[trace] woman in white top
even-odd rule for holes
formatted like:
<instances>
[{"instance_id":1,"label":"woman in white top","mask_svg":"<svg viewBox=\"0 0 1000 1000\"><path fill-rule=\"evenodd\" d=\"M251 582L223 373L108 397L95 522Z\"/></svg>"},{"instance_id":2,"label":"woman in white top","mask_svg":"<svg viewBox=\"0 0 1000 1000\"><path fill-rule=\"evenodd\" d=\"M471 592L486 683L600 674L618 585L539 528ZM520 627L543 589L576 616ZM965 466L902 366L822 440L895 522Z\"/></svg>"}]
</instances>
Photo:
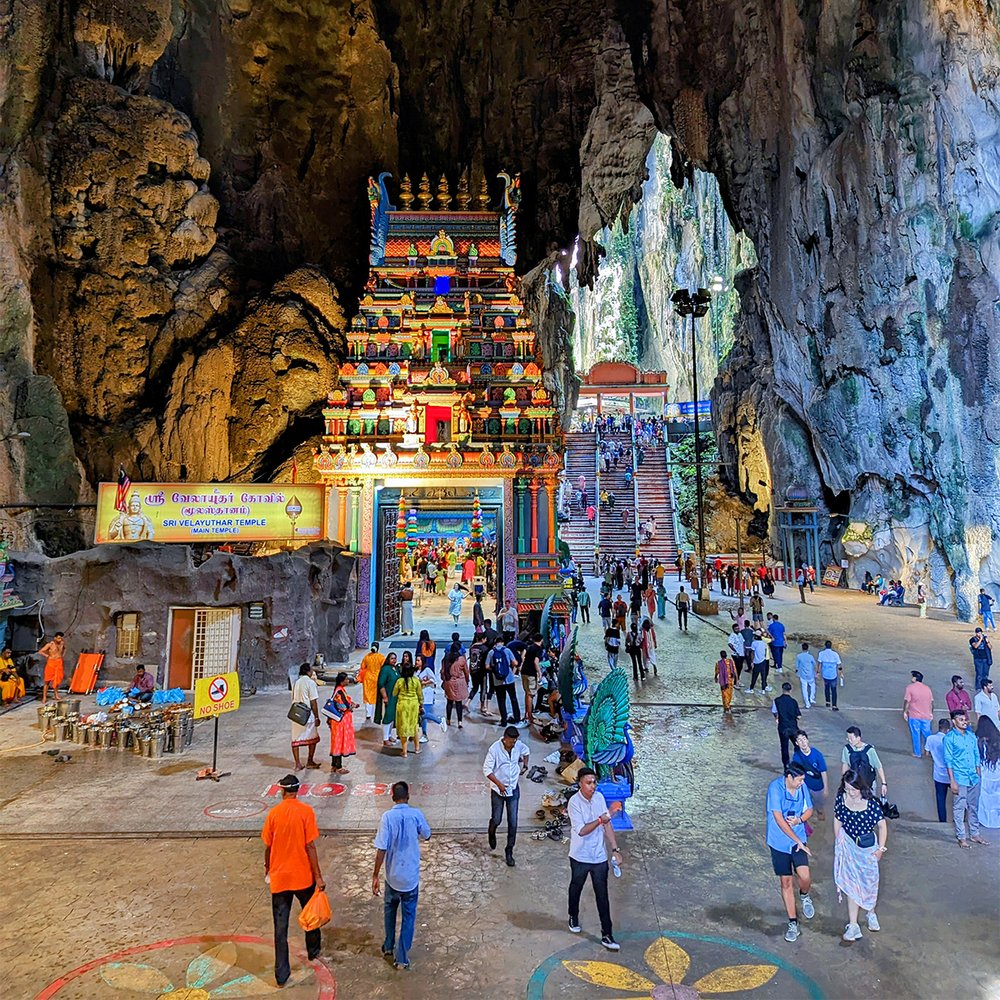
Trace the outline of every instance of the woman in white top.
<instances>
[{"instance_id":1,"label":"woman in white top","mask_svg":"<svg viewBox=\"0 0 1000 1000\"><path fill-rule=\"evenodd\" d=\"M320 719L318 705L319 693L311 665L303 662L299 671L299 676L292 689L291 700L292 704L304 704L310 709L311 715L306 723L299 724L292 720L291 746L296 772L305 768L317 769L321 766L314 761L314 755L320 739L318 730ZM300 759L300 747L308 747L308 759L304 766Z\"/></svg>"}]
</instances>

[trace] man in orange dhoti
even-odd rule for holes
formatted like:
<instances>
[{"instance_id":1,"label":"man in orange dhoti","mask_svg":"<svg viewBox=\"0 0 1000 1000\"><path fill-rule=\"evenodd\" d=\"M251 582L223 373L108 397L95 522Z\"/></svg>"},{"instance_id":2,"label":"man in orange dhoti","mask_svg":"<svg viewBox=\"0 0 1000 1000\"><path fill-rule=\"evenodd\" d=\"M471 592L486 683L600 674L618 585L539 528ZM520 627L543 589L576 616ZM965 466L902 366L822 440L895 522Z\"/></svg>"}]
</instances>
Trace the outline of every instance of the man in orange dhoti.
<instances>
[{"instance_id":1,"label":"man in orange dhoti","mask_svg":"<svg viewBox=\"0 0 1000 1000\"><path fill-rule=\"evenodd\" d=\"M379 645L376 641L371 647L370 652L363 657L358 674L358 681L362 683L363 689L363 701L365 709L366 723L373 721L375 706L378 695L378 677L382 666L385 660L385 656L379 652Z\"/></svg>"}]
</instances>

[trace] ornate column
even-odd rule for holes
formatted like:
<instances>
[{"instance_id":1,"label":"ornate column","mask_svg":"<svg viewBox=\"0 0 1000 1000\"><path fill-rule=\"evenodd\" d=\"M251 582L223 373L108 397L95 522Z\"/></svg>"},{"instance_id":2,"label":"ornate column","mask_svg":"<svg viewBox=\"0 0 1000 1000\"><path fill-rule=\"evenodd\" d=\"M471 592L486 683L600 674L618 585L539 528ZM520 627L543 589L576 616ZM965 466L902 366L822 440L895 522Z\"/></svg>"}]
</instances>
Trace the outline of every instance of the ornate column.
<instances>
[{"instance_id":1,"label":"ornate column","mask_svg":"<svg viewBox=\"0 0 1000 1000\"><path fill-rule=\"evenodd\" d=\"M350 550L355 553L360 552L360 501L362 486L361 482L352 482L350 486L351 525L350 538Z\"/></svg>"},{"instance_id":2,"label":"ornate column","mask_svg":"<svg viewBox=\"0 0 1000 1000\"><path fill-rule=\"evenodd\" d=\"M538 497L540 485L537 479L532 479L529 486L531 501L531 518L530 553L538 553Z\"/></svg>"},{"instance_id":3,"label":"ornate column","mask_svg":"<svg viewBox=\"0 0 1000 1000\"><path fill-rule=\"evenodd\" d=\"M550 478L545 479L545 487L547 496L548 536L548 552L553 553L557 552L556 545L556 517L555 513L556 483Z\"/></svg>"},{"instance_id":4,"label":"ornate column","mask_svg":"<svg viewBox=\"0 0 1000 1000\"><path fill-rule=\"evenodd\" d=\"M337 535L338 539L342 544L346 544L347 540L347 497L348 489L346 483L340 482L337 487L338 493L338 526Z\"/></svg>"},{"instance_id":5,"label":"ornate column","mask_svg":"<svg viewBox=\"0 0 1000 1000\"><path fill-rule=\"evenodd\" d=\"M514 480L515 499L514 506L515 536L516 535L514 548L517 553L522 553L526 551L527 533L525 514L525 503L526 481L519 477Z\"/></svg>"}]
</instances>

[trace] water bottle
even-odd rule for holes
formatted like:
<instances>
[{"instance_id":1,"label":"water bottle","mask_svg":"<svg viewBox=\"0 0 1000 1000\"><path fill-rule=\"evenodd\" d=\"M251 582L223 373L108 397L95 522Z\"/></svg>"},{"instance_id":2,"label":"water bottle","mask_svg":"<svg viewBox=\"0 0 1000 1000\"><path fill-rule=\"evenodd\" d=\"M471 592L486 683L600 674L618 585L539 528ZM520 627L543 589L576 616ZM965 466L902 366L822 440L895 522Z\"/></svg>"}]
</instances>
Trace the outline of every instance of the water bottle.
<instances>
[{"instance_id":1,"label":"water bottle","mask_svg":"<svg viewBox=\"0 0 1000 1000\"><path fill-rule=\"evenodd\" d=\"M621 868L616 856L612 853L611 860L611 866L613 873L616 878L620 878L622 874Z\"/></svg>"}]
</instances>

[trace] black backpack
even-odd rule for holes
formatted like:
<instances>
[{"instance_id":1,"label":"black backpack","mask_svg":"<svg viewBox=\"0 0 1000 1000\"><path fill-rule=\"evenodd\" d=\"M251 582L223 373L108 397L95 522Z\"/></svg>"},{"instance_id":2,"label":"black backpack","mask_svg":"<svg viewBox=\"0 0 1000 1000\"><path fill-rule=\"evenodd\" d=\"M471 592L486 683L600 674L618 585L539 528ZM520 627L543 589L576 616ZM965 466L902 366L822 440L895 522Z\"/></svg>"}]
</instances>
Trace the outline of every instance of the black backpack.
<instances>
[{"instance_id":1,"label":"black backpack","mask_svg":"<svg viewBox=\"0 0 1000 1000\"><path fill-rule=\"evenodd\" d=\"M877 773L871 764L868 755L871 745L865 744L862 748L855 750L848 743L845 747L848 751L850 768L865 781L869 788L874 788L877 780Z\"/></svg>"}]
</instances>

